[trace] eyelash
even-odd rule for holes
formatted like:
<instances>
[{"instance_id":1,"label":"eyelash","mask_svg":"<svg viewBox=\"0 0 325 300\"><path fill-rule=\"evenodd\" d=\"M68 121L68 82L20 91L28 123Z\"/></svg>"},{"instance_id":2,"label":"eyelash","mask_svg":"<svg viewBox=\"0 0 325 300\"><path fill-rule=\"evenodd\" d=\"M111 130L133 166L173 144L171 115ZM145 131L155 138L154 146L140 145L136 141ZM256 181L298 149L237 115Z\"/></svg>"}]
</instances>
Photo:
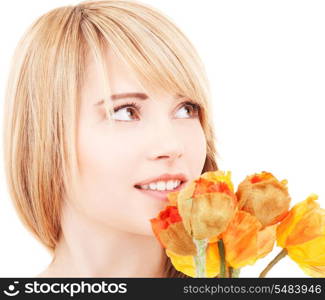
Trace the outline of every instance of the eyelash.
<instances>
[{"instance_id":1,"label":"eyelash","mask_svg":"<svg viewBox=\"0 0 325 300\"><path fill-rule=\"evenodd\" d=\"M114 112L116 112L121 109L128 107L131 107L135 109L139 112L141 112L141 106L134 102L129 102L116 107L115 109L114 107ZM200 111L201 110L201 106L197 103L190 101L185 101L181 103L180 107L187 105L193 106L192 107L195 114L194 117L196 117Z\"/></svg>"},{"instance_id":2,"label":"eyelash","mask_svg":"<svg viewBox=\"0 0 325 300\"><path fill-rule=\"evenodd\" d=\"M128 107L132 107L136 109L140 112L141 112L141 106L134 102L128 102L130 103L126 103L122 105L118 106L115 109L114 107L114 112L116 112L121 109Z\"/></svg>"}]
</instances>

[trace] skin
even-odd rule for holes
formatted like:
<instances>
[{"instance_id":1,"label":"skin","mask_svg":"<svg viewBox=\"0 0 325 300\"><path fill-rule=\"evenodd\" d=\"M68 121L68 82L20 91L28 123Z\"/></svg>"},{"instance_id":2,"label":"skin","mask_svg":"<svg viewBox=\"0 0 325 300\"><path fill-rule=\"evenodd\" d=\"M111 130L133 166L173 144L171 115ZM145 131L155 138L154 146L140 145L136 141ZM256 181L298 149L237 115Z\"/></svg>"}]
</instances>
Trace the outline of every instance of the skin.
<instances>
[{"instance_id":1,"label":"skin","mask_svg":"<svg viewBox=\"0 0 325 300\"><path fill-rule=\"evenodd\" d=\"M78 160L80 168L80 181L77 198L63 204L62 230L63 233L56 248L52 262L38 277L163 277L163 267L166 257L161 246L153 234L149 220L154 217L165 207L166 203L155 198L145 195L133 186L137 183L167 173L184 173L190 181L200 176L206 157L206 139L198 117L192 117L188 106L180 105L185 99L177 99L172 95L161 92L145 100L131 99L141 107L141 113L131 108L124 108L115 113L112 127L108 127L104 107L96 104L102 97L99 73L93 61L89 61L86 80L83 87L78 127ZM106 50L112 94L136 92L146 93L137 83L129 69L108 49ZM127 103L129 99L114 100L114 108L122 104Z\"/></svg>"}]
</instances>

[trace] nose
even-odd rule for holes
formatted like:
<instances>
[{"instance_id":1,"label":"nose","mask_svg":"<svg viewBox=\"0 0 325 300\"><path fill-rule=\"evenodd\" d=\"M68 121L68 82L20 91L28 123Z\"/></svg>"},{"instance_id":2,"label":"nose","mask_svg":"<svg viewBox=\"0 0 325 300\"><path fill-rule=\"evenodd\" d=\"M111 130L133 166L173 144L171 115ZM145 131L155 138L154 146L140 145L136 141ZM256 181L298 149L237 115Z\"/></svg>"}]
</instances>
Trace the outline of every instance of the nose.
<instances>
[{"instance_id":1,"label":"nose","mask_svg":"<svg viewBox=\"0 0 325 300\"><path fill-rule=\"evenodd\" d=\"M176 128L167 122L158 126L156 121L156 126L151 126L152 134L153 138L149 146L150 147L149 158L151 160L163 159L167 161L172 162L176 159L181 158L184 154L184 145L181 138L181 134L178 134Z\"/></svg>"}]
</instances>

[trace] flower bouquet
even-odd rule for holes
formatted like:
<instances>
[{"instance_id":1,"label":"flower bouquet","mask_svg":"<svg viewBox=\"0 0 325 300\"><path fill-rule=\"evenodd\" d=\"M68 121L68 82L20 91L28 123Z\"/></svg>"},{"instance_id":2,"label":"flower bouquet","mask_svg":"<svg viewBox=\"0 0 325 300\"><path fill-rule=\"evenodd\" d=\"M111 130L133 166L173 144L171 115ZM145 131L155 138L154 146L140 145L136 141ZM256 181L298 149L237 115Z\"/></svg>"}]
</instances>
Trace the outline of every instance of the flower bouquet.
<instances>
[{"instance_id":1,"label":"flower bouquet","mask_svg":"<svg viewBox=\"0 0 325 300\"><path fill-rule=\"evenodd\" d=\"M318 195L312 194L305 200L290 208L291 199L287 187L287 180L278 181L271 173L265 171L248 176L239 184L235 192L231 178L231 171L225 172L218 170L203 173L199 178L187 183L182 190L168 194L168 203L158 216L150 220L153 232L160 243L165 250L174 267L179 271L191 277L213 277L226 278L239 277L240 269L248 265L252 265L259 259L264 257L272 251L275 244L282 249L280 253L268 264L258 277L265 277L267 273L279 260L287 255L298 264L306 274L312 277L325 277L325 210L316 202Z\"/></svg>"}]
</instances>

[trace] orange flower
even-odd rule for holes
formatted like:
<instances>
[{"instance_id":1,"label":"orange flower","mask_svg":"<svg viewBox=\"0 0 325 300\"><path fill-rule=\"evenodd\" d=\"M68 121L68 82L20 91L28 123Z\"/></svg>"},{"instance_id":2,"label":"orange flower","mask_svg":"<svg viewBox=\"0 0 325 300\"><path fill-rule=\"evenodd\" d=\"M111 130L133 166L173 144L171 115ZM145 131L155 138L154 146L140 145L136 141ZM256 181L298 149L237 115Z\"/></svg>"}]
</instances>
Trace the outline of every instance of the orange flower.
<instances>
[{"instance_id":1,"label":"orange flower","mask_svg":"<svg viewBox=\"0 0 325 300\"><path fill-rule=\"evenodd\" d=\"M163 247L170 250L179 255L196 255L196 247L190 235L189 236L184 227L181 216L179 215L178 210L176 206L168 206L159 213L158 217L150 220L153 232Z\"/></svg>"},{"instance_id":2,"label":"orange flower","mask_svg":"<svg viewBox=\"0 0 325 300\"><path fill-rule=\"evenodd\" d=\"M235 212L237 201L236 196L233 191L233 186L230 177L231 173L224 174L222 171L215 171L213 172L206 172L197 179L188 183L177 195L177 205L184 224L184 226L189 235L198 240L209 239L216 240L218 235L226 229ZM175 197L169 199L175 202Z\"/></svg>"},{"instance_id":3,"label":"orange flower","mask_svg":"<svg viewBox=\"0 0 325 300\"><path fill-rule=\"evenodd\" d=\"M319 197L315 194L311 194L307 199L295 205L289 212L285 219L278 225L277 232L277 242L279 246L286 249L289 257L295 261L308 275L325 277L325 209L320 208L319 204L315 202Z\"/></svg>"},{"instance_id":4,"label":"orange flower","mask_svg":"<svg viewBox=\"0 0 325 300\"><path fill-rule=\"evenodd\" d=\"M270 173L264 171L258 174L256 173L245 178L239 185L236 193L238 201L239 209L246 211L255 216L261 222L263 226L273 225L281 221L286 215L288 211L291 199L288 192L287 186L287 180L279 181Z\"/></svg>"},{"instance_id":5,"label":"orange flower","mask_svg":"<svg viewBox=\"0 0 325 300\"><path fill-rule=\"evenodd\" d=\"M254 264L256 260L265 256L272 250L275 242L275 226L268 226L263 229L261 224L256 217L244 211L238 211L226 230L222 235L222 239L225 247L226 262L231 266L236 269L240 268L248 264Z\"/></svg>"}]
</instances>

